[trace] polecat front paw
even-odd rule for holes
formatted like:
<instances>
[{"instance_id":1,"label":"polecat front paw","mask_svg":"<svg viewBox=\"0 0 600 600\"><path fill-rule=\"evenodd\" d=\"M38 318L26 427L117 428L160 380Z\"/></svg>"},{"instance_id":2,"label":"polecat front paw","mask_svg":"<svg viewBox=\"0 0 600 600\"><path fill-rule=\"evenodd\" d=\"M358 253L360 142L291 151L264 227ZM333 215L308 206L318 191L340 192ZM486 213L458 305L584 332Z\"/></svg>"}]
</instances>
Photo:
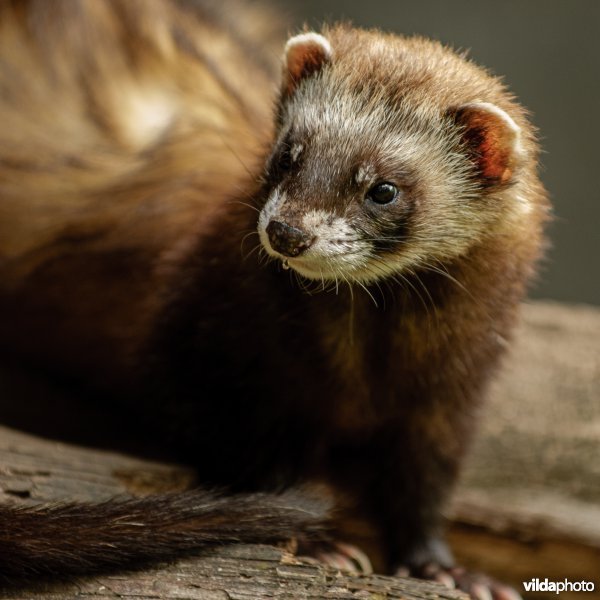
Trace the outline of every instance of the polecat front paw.
<instances>
[{"instance_id":1,"label":"polecat front paw","mask_svg":"<svg viewBox=\"0 0 600 600\"><path fill-rule=\"evenodd\" d=\"M370 560L366 554L356 546L344 542L326 541L321 541L317 542L300 542L298 546L296 554L304 558L310 558L336 569L353 573L366 574L373 574L373 569Z\"/></svg>"},{"instance_id":2,"label":"polecat front paw","mask_svg":"<svg viewBox=\"0 0 600 600\"><path fill-rule=\"evenodd\" d=\"M395 575L403 577L413 577L436 581L454 589L459 589L469 594L473 600L522 600L521 596L516 590L489 577L482 574L470 572L461 567L445 567L435 563L428 563L417 568L411 568L402 566L397 569Z\"/></svg>"}]
</instances>

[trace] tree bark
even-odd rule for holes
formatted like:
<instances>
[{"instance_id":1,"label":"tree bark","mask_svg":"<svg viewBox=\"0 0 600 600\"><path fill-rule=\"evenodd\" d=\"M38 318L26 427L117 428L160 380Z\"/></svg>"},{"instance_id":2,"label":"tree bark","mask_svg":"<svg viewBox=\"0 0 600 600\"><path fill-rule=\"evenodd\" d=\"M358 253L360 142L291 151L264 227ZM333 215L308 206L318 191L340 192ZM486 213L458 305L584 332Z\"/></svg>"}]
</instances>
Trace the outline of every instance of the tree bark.
<instances>
[{"instance_id":1,"label":"tree bark","mask_svg":"<svg viewBox=\"0 0 600 600\"><path fill-rule=\"evenodd\" d=\"M106 600L116 598L142 600L260 600L264 599L293 600L329 599L334 600L375 600L379 599L428 600L468 600L466 595L437 584L414 579L379 576L355 576L337 571L320 564L310 564L274 547L255 545L225 547L211 551L208 555L181 561L166 567L125 574L99 577L79 582L75 585L48 585L32 589L0 593L0 598L14 600L32 599L59 600L85 599Z\"/></svg>"}]
</instances>

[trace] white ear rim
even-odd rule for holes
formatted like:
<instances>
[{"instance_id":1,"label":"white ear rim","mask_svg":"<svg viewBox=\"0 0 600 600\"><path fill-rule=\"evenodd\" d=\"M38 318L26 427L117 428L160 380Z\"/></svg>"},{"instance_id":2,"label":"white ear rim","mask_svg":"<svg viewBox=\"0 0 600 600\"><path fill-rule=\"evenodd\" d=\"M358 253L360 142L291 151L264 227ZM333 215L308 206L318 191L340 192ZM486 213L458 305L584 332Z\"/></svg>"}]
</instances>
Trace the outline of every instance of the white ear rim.
<instances>
[{"instance_id":1,"label":"white ear rim","mask_svg":"<svg viewBox=\"0 0 600 600\"><path fill-rule=\"evenodd\" d=\"M326 59L330 59L332 55L332 50L330 42L322 35L315 32L308 32L294 36L287 41L284 52L287 61L291 57L293 57L298 47L311 46L320 46Z\"/></svg>"},{"instance_id":2,"label":"white ear rim","mask_svg":"<svg viewBox=\"0 0 600 600\"><path fill-rule=\"evenodd\" d=\"M512 150L515 156L523 156L525 152L521 142L521 129L512 118L510 115L493 103L487 102L474 102L461 105L461 109L465 108L469 109L469 108L490 113L494 115L498 118L506 125L506 129L508 136L512 143Z\"/></svg>"}]
</instances>

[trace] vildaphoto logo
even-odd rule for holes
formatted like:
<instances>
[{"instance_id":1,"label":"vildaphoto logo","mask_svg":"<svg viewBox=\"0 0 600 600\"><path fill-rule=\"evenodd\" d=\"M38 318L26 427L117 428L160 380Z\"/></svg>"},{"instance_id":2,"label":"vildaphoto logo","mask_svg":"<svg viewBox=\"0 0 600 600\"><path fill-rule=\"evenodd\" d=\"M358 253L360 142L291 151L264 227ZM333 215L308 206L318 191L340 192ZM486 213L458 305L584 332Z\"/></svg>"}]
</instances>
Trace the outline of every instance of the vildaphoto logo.
<instances>
[{"instance_id":1,"label":"vildaphoto logo","mask_svg":"<svg viewBox=\"0 0 600 600\"><path fill-rule=\"evenodd\" d=\"M529 581L522 582L525 592L555 592L557 595L564 591L575 592L592 592L595 590L595 586L594 582L588 581L578 581L572 582L567 579L560 581L549 581L548 578L541 579L537 578L533 578Z\"/></svg>"}]
</instances>

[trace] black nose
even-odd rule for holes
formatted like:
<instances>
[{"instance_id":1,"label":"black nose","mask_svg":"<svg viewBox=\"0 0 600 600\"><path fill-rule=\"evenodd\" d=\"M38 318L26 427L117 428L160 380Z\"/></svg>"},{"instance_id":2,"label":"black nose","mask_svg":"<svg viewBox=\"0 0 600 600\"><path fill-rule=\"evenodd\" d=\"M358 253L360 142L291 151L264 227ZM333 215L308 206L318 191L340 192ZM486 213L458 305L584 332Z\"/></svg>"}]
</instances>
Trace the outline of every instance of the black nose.
<instances>
[{"instance_id":1,"label":"black nose","mask_svg":"<svg viewBox=\"0 0 600 600\"><path fill-rule=\"evenodd\" d=\"M266 228L267 234L272 247L282 255L290 257L296 257L308 249L314 240L314 237L309 235L301 230L282 222L271 220Z\"/></svg>"}]
</instances>

